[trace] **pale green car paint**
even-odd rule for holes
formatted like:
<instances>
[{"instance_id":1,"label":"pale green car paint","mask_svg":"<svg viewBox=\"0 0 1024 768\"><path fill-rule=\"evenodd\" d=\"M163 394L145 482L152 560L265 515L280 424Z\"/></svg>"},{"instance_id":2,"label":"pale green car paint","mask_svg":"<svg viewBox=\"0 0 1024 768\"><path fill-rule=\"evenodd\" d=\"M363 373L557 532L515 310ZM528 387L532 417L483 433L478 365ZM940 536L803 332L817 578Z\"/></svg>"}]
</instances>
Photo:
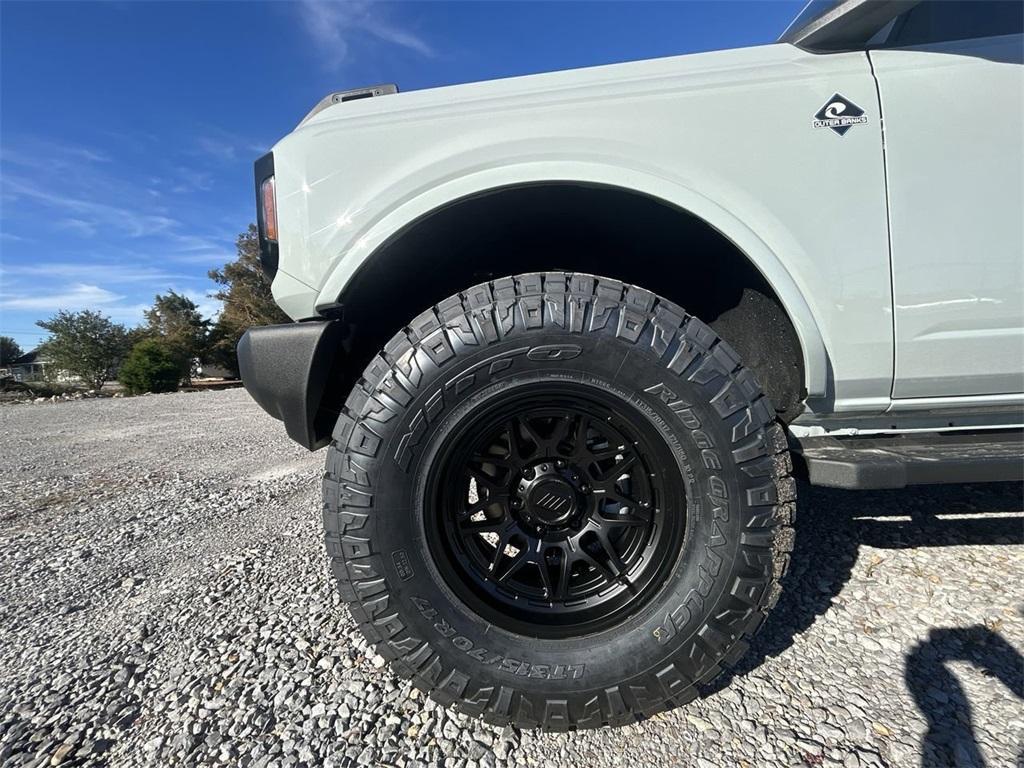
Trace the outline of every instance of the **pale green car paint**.
<instances>
[{"instance_id":1,"label":"pale green car paint","mask_svg":"<svg viewBox=\"0 0 1024 768\"><path fill-rule=\"evenodd\" d=\"M871 51L870 55L878 81L885 120L895 308L896 365L893 398L1006 394L1020 392L1024 385L1024 96L1020 36L1002 36L896 50Z\"/></svg>"},{"instance_id":2,"label":"pale green car paint","mask_svg":"<svg viewBox=\"0 0 1024 768\"><path fill-rule=\"evenodd\" d=\"M337 299L357 269L390 237L421 216L460 198L509 185L548 181L599 183L641 192L696 214L731 239L764 274L794 322L804 353L809 408L799 423L837 428L894 413L913 413L914 427L945 422L944 401L961 414L983 408L970 422L995 425L1019 422L1024 387L1021 216L1021 66L961 56L946 62L933 53L893 51L809 53L785 43L396 94L334 105L319 112L274 147L281 264L272 287L277 302L295 319L309 318ZM867 121L841 135L812 122L835 93L863 109ZM935 95L935 83L945 81L967 90L975 78L991 80L965 99L982 114L948 108L956 94ZM987 143L983 151L964 152L960 137ZM916 88L932 94L931 108Z\"/></svg>"}]
</instances>

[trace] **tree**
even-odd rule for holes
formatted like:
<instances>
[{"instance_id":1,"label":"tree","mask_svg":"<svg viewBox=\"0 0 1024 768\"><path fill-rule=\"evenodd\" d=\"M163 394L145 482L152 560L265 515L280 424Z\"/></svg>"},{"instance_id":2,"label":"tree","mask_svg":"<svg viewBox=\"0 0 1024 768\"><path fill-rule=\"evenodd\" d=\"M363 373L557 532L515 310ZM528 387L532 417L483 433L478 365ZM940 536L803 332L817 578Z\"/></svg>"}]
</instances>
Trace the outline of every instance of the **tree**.
<instances>
[{"instance_id":1,"label":"tree","mask_svg":"<svg viewBox=\"0 0 1024 768\"><path fill-rule=\"evenodd\" d=\"M51 336L40 346L40 350L51 362L54 367L68 372L79 377L94 389L100 389L111 377L126 352L127 333L124 326L113 322L101 313L88 310L73 312L62 310L46 321L37 321L37 325L50 332Z\"/></svg>"},{"instance_id":2,"label":"tree","mask_svg":"<svg viewBox=\"0 0 1024 768\"><path fill-rule=\"evenodd\" d=\"M167 295L156 295L153 307L145 312L148 334L163 340L179 368L179 379L187 383L191 377L195 361L202 356L205 347L209 321L202 318L196 304L186 296L170 291Z\"/></svg>"},{"instance_id":3,"label":"tree","mask_svg":"<svg viewBox=\"0 0 1024 768\"><path fill-rule=\"evenodd\" d=\"M6 336L0 336L0 367L6 366L24 354L22 349L18 343L12 337Z\"/></svg>"},{"instance_id":4,"label":"tree","mask_svg":"<svg viewBox=\"0 0 1024 768\"><path fill-rule=\"evenodd\" d=\"M258 234L255 225L250 224L247 231L236 239L237 258L220 269L211 270L208 276L222 287L214 296L223 302L223 309L210 335L209 358L237 373L236 345L244 332L250 327L290 322L288 318L275 303L271 294L270 284L260 264Z\"/></svg>"},{"instance_id":5,"label":"tree","mask_svg":"<svg viewBox=\"0 0 1024 768\"><path fill-rule=\"evenodd\" d=\"M180 378L180 362L175 355L175 351L167 341L161 338L147 338L134 345L121 367L118 378L129 394L139 394L147 392L172 392L178 389Z\"/></svg>"}]
</instances>

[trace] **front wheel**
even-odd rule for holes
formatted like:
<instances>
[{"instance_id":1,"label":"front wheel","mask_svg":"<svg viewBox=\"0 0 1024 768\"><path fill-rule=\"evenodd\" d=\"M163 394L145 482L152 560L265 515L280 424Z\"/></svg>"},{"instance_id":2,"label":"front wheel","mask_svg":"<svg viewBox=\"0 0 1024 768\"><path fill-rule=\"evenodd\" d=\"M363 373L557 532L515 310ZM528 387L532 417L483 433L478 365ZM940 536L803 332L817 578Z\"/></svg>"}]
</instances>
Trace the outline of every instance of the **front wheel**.
<instances>
[{"instance_id":1,"label":"front wheel","mask_svg":"<svg viewBox=\"0 0 1024 768\"><path fill-rule=\"evenodd\" d=\"M626 724L695 698L698 688L740 657L774 601L788 560L794 493L784 435L754 377L707 325L644 289L585 274L541 273L500 279L471 288L420 315L373 360L349 398L335 430L324 483L324 516L328 550L340 591L363 632L396 671L441 702L500 725L567 729Z\"/></svg>"}]
</instances>

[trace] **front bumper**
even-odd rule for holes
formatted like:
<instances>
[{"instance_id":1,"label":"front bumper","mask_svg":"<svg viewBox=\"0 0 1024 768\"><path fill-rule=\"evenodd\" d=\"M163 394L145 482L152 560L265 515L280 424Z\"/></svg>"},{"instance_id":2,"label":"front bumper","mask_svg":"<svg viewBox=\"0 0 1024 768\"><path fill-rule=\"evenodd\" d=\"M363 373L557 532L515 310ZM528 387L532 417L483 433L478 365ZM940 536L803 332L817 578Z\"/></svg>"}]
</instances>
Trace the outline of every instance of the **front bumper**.
<instances>
[{"instance_id":1,"label":"front bumper","mask_svg":"<svg viewBox=\"0 0 1024 768\"><path fill-rule=\"evenodd\" d=\"M256 402L271 416L283 421L289 437L310 450L316 450L329 442L338 414L337 409L325 405L325 394L338 373L337 365L341 343L341 323L337 321L312 321L252 328L241 337L237 348L239 369L244 386ZM328 398L329 403L338 398Z\"/></svg>"}]
</instances>

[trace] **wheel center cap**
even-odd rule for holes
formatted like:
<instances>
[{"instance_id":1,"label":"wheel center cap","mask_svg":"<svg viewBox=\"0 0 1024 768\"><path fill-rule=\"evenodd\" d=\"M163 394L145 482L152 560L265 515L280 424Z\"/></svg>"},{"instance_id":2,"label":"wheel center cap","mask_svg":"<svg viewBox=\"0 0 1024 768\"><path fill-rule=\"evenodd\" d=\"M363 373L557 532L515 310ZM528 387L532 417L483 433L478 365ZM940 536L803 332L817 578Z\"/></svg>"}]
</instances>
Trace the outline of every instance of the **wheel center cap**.
<instances>
[{"instance_id":1,"label":"wheel center cap","mask_svg":"<svg viewBox=\"0 0 1024 768\"><path fill-rule=\"evenodd\" d=\"M574 490L567 481L559 479L547 479L535 485L530 491L527 502L531 516L543 523L549 525L559 525L569 520L576 510L576 495Z\"/></svg>"}]
</instances>

